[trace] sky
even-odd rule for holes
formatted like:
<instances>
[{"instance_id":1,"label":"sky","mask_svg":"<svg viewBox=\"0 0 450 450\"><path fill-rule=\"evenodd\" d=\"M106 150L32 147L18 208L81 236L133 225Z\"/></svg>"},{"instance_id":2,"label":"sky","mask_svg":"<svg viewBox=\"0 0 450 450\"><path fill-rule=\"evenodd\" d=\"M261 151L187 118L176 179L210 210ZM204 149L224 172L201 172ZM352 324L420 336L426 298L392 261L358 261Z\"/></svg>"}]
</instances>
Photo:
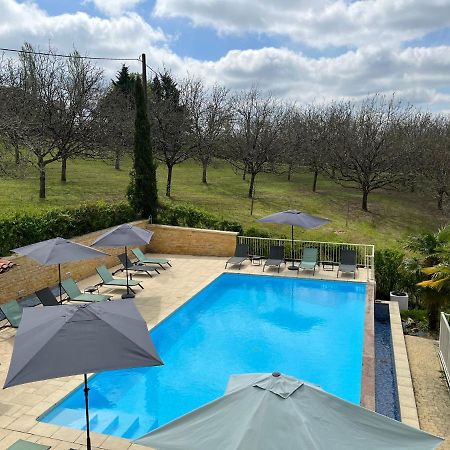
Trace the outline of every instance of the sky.
<instances>
[{"instance_id":1,"label":"sky","mask_svg":"<svg viewBox=\"0 0 450 450\"><path fill-rule=\"evenodd\" d=\"M338 99L355 100L376 93L394 94L422 109L450 114L450 0L131 0L38 0L34 1L0 0L0 48L19 48L26 41L45 50L49 45L61 52L71 52L74 48L84 55L120 58L136 58L142 53L146 53L148 65L158 71L168 68L176 77L193 76L203 78L208 85L222 84L234 91L256 86L274 96L301 104L320 103ZM112 77L121 68L121 61L101 63L107 77ZM130 70L139 71L139 63L130 62Z\"/></svg>"}]
</instances>

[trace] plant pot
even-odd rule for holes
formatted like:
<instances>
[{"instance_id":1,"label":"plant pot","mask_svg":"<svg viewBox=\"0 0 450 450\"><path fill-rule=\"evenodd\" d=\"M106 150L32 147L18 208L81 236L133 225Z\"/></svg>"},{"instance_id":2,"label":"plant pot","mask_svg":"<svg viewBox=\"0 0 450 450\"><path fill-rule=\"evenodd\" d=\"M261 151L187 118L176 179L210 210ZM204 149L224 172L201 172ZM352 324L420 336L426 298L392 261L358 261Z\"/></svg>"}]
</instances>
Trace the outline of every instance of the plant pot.
<instances>
[{"instance_id":1,"label":"plant pot","mask_svg":"<svg viewBox=\"0 0 450 450\"><path fill-rule=\"evenodd\" d=\"M407 293L395 291L391 291L390 294L390 301L396 301L398 302L400 311L404 310L408 310L408 301L409 297Z\"/></svg>"}]
</instances>

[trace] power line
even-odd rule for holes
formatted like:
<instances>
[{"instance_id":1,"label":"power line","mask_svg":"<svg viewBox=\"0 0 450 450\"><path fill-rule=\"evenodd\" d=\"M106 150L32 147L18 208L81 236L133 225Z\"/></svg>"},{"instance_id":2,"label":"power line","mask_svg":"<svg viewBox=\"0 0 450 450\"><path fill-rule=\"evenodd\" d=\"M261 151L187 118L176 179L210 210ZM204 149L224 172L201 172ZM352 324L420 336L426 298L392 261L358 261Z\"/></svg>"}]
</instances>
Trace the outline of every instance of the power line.
<instances>
[{"instance_id":1,"label":"power line","mask_svg":"<svg viewBox=\"0 0 450 450\"><path fill-rule=\"evenodd\" d=\"M70 55L60 54L47 52L43 52L31 50L24 50L5 48L0 48L0 51L30 54L46 56L50 56L68 58L72 58L94 60L121 61L133 61L142 63L141 57L135 58L126 58L104 57L94 57L78 55L79 54ZM145 62L145 66L155 74L158 75L161 74L155 70L147 64Z\"/></svg>"},{"instance_id":2,"label":"power line","mask_svg":"<svg viewBox=\"0 0 450 450\"><path fill-rule=\"evenodd\" d=\"M141 62L140 58L125 58L103 57L94 57L78 55L69 55L50 53L46 52L42 52L27 50L23 50L4 48L0 48L0 51L20 53L33 54L45 56L51 56L69 58L87 59L94 60L99 60L122 61L136 61Z\"/></svg>"}]
</instances>

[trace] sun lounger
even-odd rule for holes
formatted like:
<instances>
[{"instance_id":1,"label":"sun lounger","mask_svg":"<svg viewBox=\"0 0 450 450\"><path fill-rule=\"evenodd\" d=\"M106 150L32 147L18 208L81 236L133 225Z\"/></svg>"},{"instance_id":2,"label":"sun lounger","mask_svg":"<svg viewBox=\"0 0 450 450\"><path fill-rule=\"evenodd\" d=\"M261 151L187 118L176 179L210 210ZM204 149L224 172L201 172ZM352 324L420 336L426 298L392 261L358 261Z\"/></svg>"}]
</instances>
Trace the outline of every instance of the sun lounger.
<instances>
[{"instance_id":1,"label":"sun lounger","mask_svg":"<svg viewBox=\"0 0 450 450\"><path fill-rule=\"evenodd\" d=\"M140 273L144 273L150 276L151 277L152 276L150 272L155 272L159 275L159 272L157 268L153 266L134 264L133 264L125 253L118 255L118 257L123 267L121 270L124 271L126 267L129 271Z\"/></svg>"},{"instance_id":2,"label":"sun lounger","mask_svg":"<svg viewBox=\"0 0 450 450\"><path fill-rule=\"evenodd\" d=\"M164 271L165 269L164 265L166 264L170 267L172 267L169 260L168 259L147 257L139 248L134 248L136 249L132 249L132 253L136 256L137 260L138 261L134 263L143 264L152 264L159 265Z\"/></svg>"},{"instance_id":3,"label":"sun lounger","mask_svg":"<svg viewBox=\"0 0 450 450\"><path fill-rule=\"evenodd\" d=\"M357 262L357 254L355 250L343 249L341 251L340 264L337 271L337 277L339 276L339 272L346 273L353 273L355 279L356 278Z\"/></svg>"},{"instance_id":4,"label":"sun lounger","mask_svg":"<svg viewBox=\"0 0 450 450\"><path fill-rule=\"evenodd\" d=\"M134 286L139 286L142 290L144 288L139 281L135 280L128 280L128 285L126 279L122 279L114 278L104 265L96 268L98 274L102 280L102 285L105 285L119 287L126 287L128 286L131 291L134 292L132 288Z\"/></svg>"},{"instance_id":5,"label":"sun lounger","mask_svg":"<svg viewBox=\"0 0 450 450\"><path fill-rule=\"evenodd\" d=\"M284 252L284 247L282 246L271 246L269 252L269 256L265 263L263 267L263 271L264 271L266 266L274 266L278 268L278 272L279 272L281 264L284 263L285 265Z\"/></svg>"},{"instance_id":6,"label":"sun lounger","mask_svg":"<svg viewBox=\"0 0 450 450\"><path fill-rule=\"evenodd\" d=\"M110 300L112 296L110 295L87 293L80 292L81 291L76 283L71 277L67 279L62 281L62 286L64 290L68 296L70 300L82 302L94 302Z\"/></svg>"},{"instance_id":7,"label":"sun lounger","mask_svg":"<svg viewBox=\"0 0 450 450\"><path fill-rule=\"evenodd\" d=\"M57 306L62 304L62 302L58 301L57 298L53 293L47 286L46 288L36 291L35 293L39 300L41 302L43 306Z\"/></svg>"},{"instance_id":8,"label":"sun lounger","mask_svg":"<svg viewBox=\"0 0 450 450\"><path fill-rule=\"evenodd\" d=\"M307 247L303 249L303 256L301 261L299 265L299 269L308 270L313 270L313 275L315 274L315 270L318 263L318 249L316 248L311 248Z\"/></svg>"},{"instance_id":9,"label":"sun lounger","mask_svg":"<svg viewBox=\"0 0 450 450\"><path fill-rule=\"evenodd\" d=\"M0 304L0 309L5 316L11 327L18 328L22 317L23 308L15 299L7 303Z\"/></svg>"},{"instance_id":10,"label":"sun lounger","mask_svg":"<svg viewBox=\"0 0 450 450\"><path fill-rule=\"evenodd\" d=\"M225 269L226 269L228 264L233 265L238 265L240 270L242 264L245 260L249 259L249 246L246 244L237 244L235 251L235 253L233 257L229 258L225 265Z\"/></svg>"},{"instance_id":11,"label":"sun lounger","mask_svg":"<svg viewBox=\"0 0 450 450\"><path fill-rule=\"evenodd\" d=\"M20 439L6 449L7 450L48 450L52 447L46 445L29 442L21 439Z\"/></svg>"}]
</instances>

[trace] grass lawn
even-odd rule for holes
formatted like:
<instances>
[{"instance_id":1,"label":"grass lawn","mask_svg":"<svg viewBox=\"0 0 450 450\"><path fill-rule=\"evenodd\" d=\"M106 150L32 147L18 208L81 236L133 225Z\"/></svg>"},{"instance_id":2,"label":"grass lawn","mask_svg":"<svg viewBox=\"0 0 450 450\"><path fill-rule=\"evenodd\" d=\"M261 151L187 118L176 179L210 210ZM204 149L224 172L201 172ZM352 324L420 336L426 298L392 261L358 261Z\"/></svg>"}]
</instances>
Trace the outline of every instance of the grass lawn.
<instances>
[{"instance_id":1,"label":"grass lawn","mask_svg":"<svg viewBox=\"0 0 450 450\"><path fill-rule=\"evenodd\" d=\"M319 176L317 193L311 193L312 175L303 171L293 175L292 181L287 183L285 175L259 174L256 181L256 198L253 215L250 217L250 201L247 197L248 183L227 164L218 161L209 171L209 185L201 184L201 167L195 163L188 162L174 168L171 202L188 202L226 219L239 221L246 228L254 226L266 229L273 234L289 236L290 227L255 223L256 218L288 208L299 209L331 219L331 224L315 230L305 231L295 230L296 236L315 240L370 243L380 246L399 246L406 235L427 229L434 230L449 221L449 213L443 214L437 210L433 199L407 192L387 191L375 192L369 196L369 213L360 210L361 196L357 190L345 189L323 177ZM124 163L122 170L118 171L113 168L112 164L100 161L77 161L68 162L68 182L64 185L59 182L59 164L53 164L48 167L47 199L43 201L38 200L38 184L37 171L30 168L25 177L16 179L1 179L0 215L16 211L32 211L64 206L75 206L80 203L101 200L112 202L124 199L129 177L130 162ZM158 180L160 199L164 201L166 169L161 164L158 169Z\"/></svg>"}]
</instances>

